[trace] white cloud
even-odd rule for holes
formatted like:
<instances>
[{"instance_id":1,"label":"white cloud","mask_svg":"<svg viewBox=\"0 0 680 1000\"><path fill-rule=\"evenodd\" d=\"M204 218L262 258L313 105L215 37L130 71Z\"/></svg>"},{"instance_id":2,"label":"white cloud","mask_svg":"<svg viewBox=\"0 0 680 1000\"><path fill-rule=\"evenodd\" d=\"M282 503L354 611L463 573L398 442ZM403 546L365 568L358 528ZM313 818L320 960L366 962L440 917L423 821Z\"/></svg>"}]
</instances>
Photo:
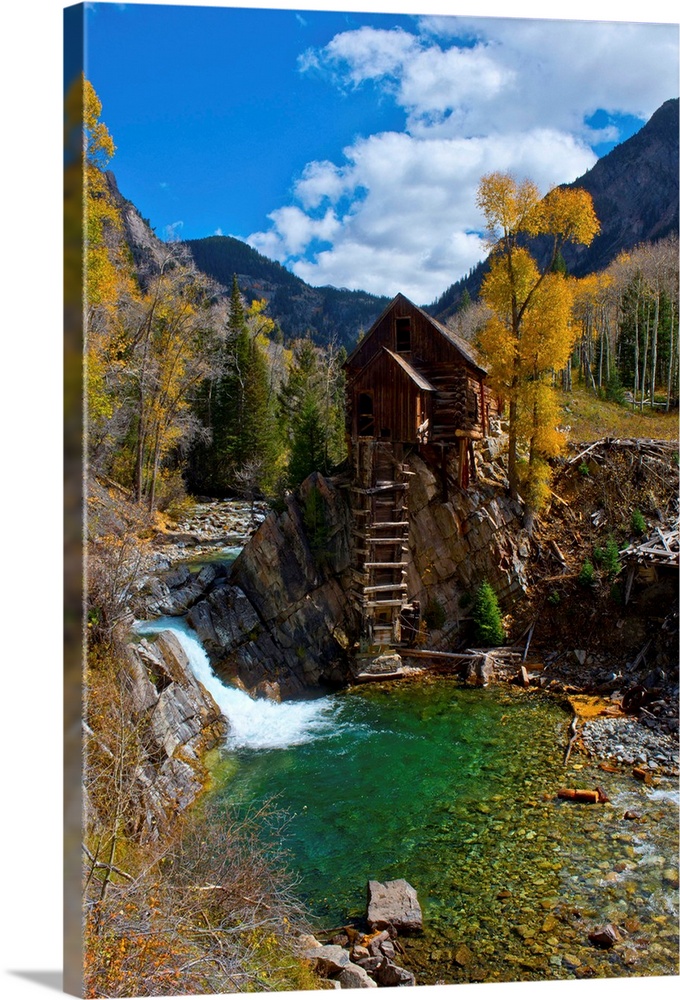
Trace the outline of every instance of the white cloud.
<instances>
[{"instance_id":1,"label":"white cloud","mask_svg":"<svg viewBox=\"0 0 680 1000\"><path fill-rule=\"evenodd\" d=\"M248 242L262 253L280 260L301 254L313 241L330 242L338 236L341 224L330 207L322 218L313 218L296 206L287 206L270 213L269 217L273 223L272 229L265 233L255 233L248 238Z\"/></svg>"},{"instance_id":2,"label":"white cloud","mask_svg":"<svg viewBox=\"0 0 680 1000\"><path fill-rule=\"evenodd\" d=\"M324 49L307 51L299 62L301 71L321 72L349 93L368 81L391 97L404 114L404 130L359 137L343 150L343 162L315 161L308 163L294 186L294 203L271 212L272 229L248 238L262 252L281 261L310 283L355 287L388 295L400 290L421 303L430 302L485 255L478 233L483 225L474 201L480 176L495 169L533 178L542 190L576 179L597 161L591 144L615 137L615 124L596 131L586 121L597 109L647 118L663 101L677 93L678 50L677 31L665 25L465 18L422 18L415 33L366 27L337 34ZM331 245L318 249L318 240Z\"/></svg>"},{"instance_id":3,"label":"white cloud","mask_svg":"<svg viewBox=\"0 0 680 1000\"><path fill-rule=\"evenodd\" d=\"M378 79L382 77L391 77L401 73L406 62L420 51L421 44L417 37L399 28L388 30L363 27L336 35L317 58L316 65L332 67L339 77L356 86L369 79Z\"/></svg>"}]
</instances>

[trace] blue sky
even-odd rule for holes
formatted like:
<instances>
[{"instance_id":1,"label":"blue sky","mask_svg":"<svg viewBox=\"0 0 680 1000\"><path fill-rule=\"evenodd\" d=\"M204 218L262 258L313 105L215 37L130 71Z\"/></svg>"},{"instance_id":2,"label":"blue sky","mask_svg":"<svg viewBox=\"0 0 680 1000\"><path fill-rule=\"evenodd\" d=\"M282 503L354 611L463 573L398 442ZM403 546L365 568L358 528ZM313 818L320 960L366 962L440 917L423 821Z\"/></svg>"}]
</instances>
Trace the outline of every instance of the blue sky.
<instances>
[{"instance_id":1,"label":"blue sky","mask_svg":"<svg viewBox=\"0 0 680 1000\"><path fill-rule=\"evenodd\" d=\"M543 190L578 177L612 146L637 131L663 101L678 94L678 30L673 25L271 9L115 4L88 4L86 71L103 103L103 116L118 147L112 166L121 189L162 237L196 238L217 234L237 236L315 285L330 284L390 295L400 290L421 303L430 302L485 255L474 194L481 174L500 169L533 178Z\"/></svg>"}]
</instances>

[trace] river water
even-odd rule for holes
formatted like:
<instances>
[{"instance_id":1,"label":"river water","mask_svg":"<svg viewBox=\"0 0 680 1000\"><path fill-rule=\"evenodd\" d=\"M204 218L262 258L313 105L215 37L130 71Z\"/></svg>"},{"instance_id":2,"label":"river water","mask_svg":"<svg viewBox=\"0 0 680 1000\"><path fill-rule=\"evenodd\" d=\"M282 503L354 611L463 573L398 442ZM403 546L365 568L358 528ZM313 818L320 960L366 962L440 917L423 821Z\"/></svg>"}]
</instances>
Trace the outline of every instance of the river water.
<instances>
[{"instance_id":1,"label":"river water","mask_svg":"<svg viewBox=\"0 0 680 1000\"><path fill-rule=\"evenodd\" d=\"M548 695L504 688L468 689L449 678L360 687L320 700L280 704L253 699L216 679L195 636L182 620L167 619L138 626L143 633L172 627L187 651L196 675L211 692L232 726L216 773L215 795L236 808L272 799L289 817L283 835L300 880L299 891L319 927L328 928L359 920L365 911L367 879L405 878L418 890L426 928L424 936L404 941L406 963L421 984L677 974L678 936L678 793L670 778L651 788L636 782L629 773L608 773L575 754L563 767L571 713ZM595 806L556 799L561 786L591 788L600 785L611 801ZM613 950L597 949L587 938L592 928L610 922L620 928L623 939ZM640 815L638 819L623 819L627 811Z\"/></svg>"}]
</instances>

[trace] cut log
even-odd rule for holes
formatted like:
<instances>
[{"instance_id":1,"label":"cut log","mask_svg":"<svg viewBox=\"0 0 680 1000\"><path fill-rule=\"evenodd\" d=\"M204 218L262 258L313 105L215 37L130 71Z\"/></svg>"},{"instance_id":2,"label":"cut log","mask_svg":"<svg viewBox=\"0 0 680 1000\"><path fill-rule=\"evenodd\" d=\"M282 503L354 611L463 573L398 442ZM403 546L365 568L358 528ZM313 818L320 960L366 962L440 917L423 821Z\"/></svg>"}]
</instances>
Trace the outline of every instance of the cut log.
<instances>
[{"instance_id":1,"label":"cut log","mask_svg":"<svg viewBox=\"0 0 680 1000\"><path fill-rule=\"evenodd\" d=\"M607 797L599 788L593 789L584 789L562 788L557 791L557 797L562 799L592 804L608 801Z\"/></svg>"}]
</instances>

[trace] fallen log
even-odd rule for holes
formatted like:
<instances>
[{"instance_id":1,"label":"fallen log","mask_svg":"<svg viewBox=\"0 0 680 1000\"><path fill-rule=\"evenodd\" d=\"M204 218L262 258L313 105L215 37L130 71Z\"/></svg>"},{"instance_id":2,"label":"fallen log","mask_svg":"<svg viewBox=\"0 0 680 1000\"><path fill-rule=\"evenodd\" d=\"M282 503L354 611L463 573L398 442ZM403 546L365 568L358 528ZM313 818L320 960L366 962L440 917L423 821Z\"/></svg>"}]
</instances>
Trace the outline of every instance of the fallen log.
<instances>
[{"instance_id":1,"label":"fallen log","mask_svg":"<svg viewBox=\"0 0 680 1000\"><path fill-rule=\"evenodd\" d=\"M574 801L594 804L595 803L603 803L609 801L609 799L600 787L593 789L584 789L562 788L557 791L557 798Z\"/></svg>"}]
</instances>

